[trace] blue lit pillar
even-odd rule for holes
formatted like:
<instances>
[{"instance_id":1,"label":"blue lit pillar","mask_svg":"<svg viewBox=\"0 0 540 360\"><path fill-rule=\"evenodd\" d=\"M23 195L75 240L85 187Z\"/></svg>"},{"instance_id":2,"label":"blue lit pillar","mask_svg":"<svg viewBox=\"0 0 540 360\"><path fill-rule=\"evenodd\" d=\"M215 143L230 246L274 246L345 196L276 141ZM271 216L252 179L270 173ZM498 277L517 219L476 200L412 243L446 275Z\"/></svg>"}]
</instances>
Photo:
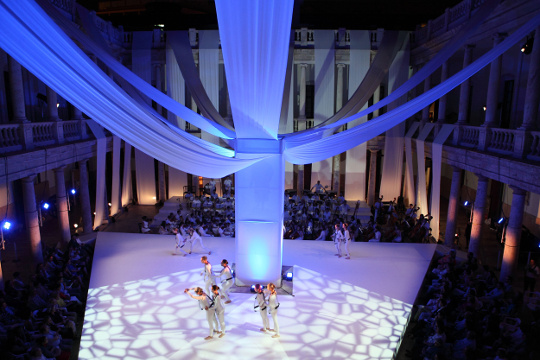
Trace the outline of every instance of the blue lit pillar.
<instances>
[{"instance_id":1,"label":"blue lit pillar","mask_svg":"<svg viewBox=\"0 0 540 360\"><path fill-rule=\"evenodd\" d=\"M250 158L270 155L269 157L235 174L236 249L236 284L249 286L256 283L265 284L271 282L281 284L282 251L283 235L283 214L285 161L280 152L280 142L276 140L248 139L237 139L237 157L244 158Z\"/></svg>"}]
</instances>

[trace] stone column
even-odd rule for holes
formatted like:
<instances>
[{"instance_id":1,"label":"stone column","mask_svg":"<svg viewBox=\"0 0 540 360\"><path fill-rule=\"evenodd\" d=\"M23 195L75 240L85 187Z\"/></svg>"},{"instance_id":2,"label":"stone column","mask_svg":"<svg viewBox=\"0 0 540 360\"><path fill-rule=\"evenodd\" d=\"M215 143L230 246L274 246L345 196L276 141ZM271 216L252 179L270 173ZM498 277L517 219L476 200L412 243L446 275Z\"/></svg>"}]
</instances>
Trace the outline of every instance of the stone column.
<instances>
[{"instance_id":1,"label":"stone column","mask_svg":"<svg viewBox=\"0 0 540 360\"><path fill-rule=\"evenodd\" d=\"M456 227L458 204L461 175L461 169L457 167L453 167L453 170L451 186L449 198L448 210L446 226L445 235L445 245L450 247L453 245L453 241Z\"/></svg>"},{"instance_id":2,"label":"stone column","mask_svg":"<svg viewBox=\"0 0 540 360\"><path fill-rule=\"evenodd\" d=\"M470 92L470 77L460 85L460 97L459 102L458 121L458 125L465 125L468 121L469 104ZM466 45L464 53L463 68L465 68L471 63L472 59L472 52L475 46L473 45Z\"/></svg>"},{"instance_id":3,"label":"stone column","mask_svg":"<svg viewBox=\"0 0 540 360\"><path fill-rule=\"evenodd\" d=\"M71 234L70 229L68 208L67 203L67 196L65 184L64 170L63 166L55 169L56 194L58 221L62 236L60 240L62 249L66 248L71 238Z\"/></svg>"},{"instance_id":4,"label":"stone column","mask_svg":"<svg viewBox=\"0 0 540 360\"><path fill-rule=\"evenodd\" d=\"M22 76L22 69L20 64L10 56L7 54L9 71L10 87L11 97L14 121L23 123L28 121L25 114L24 92Z\"/></svg>"},{"instance_id":5,"label":"stone column","mask_svg":"<svg viewBox=\"0 0 540 360\"><path fill-rule=\"evenodd\" d=\"M485 210L487 195L488 185L489 179L481 175L477 175L478 177L478 183L475 201L474 203L473 220L472 224L469 248L469 252L472 252L478 258L478 253L479 249Z\"/></svg>"},{"instance_id":6,"label":"stone column","mask_svg":"<svg viewBox=\"0 0 540 360\"><path fill-rule=\"evenodd\" d=\"M446 106L447 98L447 94L445 94L439 99L438 114L437 124L442 125L445 121ZM441 83L445 82L448 76L448 61L447 61L443 63L441 70Z\"/></svg>"},{"instance_id":7,"label":"stone column","mask_svg":"<svg viewBox=\"0 0 540 360\"><path fill-rule=\"evenodd\" d=\"M35 174L22 179L23 199L27 232L31 247L33 258L35 264L42 263L43 259L38 213L36 205L34 182Z\"/></svg>"},{"instance_id":8,"label":"stone column","mask_svg":"<svg viewBox=\"0 0 540 360\"><path fill-rule=\"evenodd\" d=\"M305 109L306 103L306 72L307 64L301 64L299 65L300 69L300 73L299 94L299 113L298 120L301 121L305 121L306 119L306 107Z\"/></svg>"},{"instance_id":9,"label":"stone column","mask_svg":"<svg viewBox=\"0 0 540 360\"><path fill-rule=\"evenodd\" d=\"M520 241L522 230L522 225L524 210L526 191L512 186L513 194L511 208L506 234L503 257L500 274L500 281L504 281L507 276L512 276L516 268L518 262Z\"/></svg>"},{"instance_id":10,"label":"stone column","mask_svg":"<svg viewBox=\"0 0 540 360\"><path fill-rule=\"evenodd\" d=\"M536 38L536 46L533 46L532 52L530 56L529 68L524 107L524 115L523 122L520 129L529 130L535 130L538 113L538 105L540 101L540 27L537 27L535 32Z\"/></svg>"},{"instance_id":11,"label":"stone column","mask_svg":"<svg viewBox=\"0 0 540 360\"><path fill-rule=\"evenodd\" d=\"M80 173L80 194L81 206L82 218L83 234L90 234L93 230L93 225L91 207L89 191L88 172L87 167L87 163L88 159L78 161Z\"/></svg>"},{"instance_id":12,"label":"stone column","mask_svg":"<svg viewBox=\"0 0 540 360\"><path fill-rule=\"evenodd\" d=\"M426 107L422 109L422 111L421 126L422 126L428 122L429 122L429 109L431 105L431 104ZM431 77L429 76L425 79L424 84L424 88L423 93L425 93L431 89Z\"/></svg>"},{"instance_id":13,"label":"stone column","mask_svg":"<svg viewBox=\"0 0 540 360\"><path fill-rule=\"evenodd\" d=\"M161 73L162 68L161 64L157 64L155 67L155 80L156 78L155 87L161 92L162 90L162 86ZM162 106L158 103L156 101L156 111L160 114L162 114Z\"/></svg>"},{"instance_id":14,"label":"stone column","mask_svg":"<svg viewBox=\"0 0 540 360\"><path fill-rule=\"evenodd\" d=\"M345 66L345 64L337 64L337 68L336 89L336 112L340 110L342 108L343 104L343 70Z\"/></svg>"},{"instance_id":15,"label":"stone column","mask_svg":"<svg viewBox=\"0 0 540 360\"><path fill-rule=\"evenodd\" d=\"M73 114L72 115L72 120L83 120L82 111L72 104L71 105Z\"/></svg>"},{"instance_id":16,"label":"stone column","mask_svg":"<svg viewBox=\"0 0 540 360\"><path fill-rule=\"evenodd\" d=\"M501 67L502 61L502 56L500 56L491 62L490 69L486 102L485 120L479 132L479 139L478 150L485 151L489 145L491 133L490 128L496 125L496 116L498 112L498 99ZM497 46L504 38L502 34L496 34L493 39L493 47Z\"/></svg>"},{"instance_id":17,"label":"stone column","mask_svg":"<svg viewBox=\"0 0 540 360\"><path fill-rule=\"evenodd\" d=\"M368 196L367 201L368 205L372 206L375 202L376 183L377 165L377 156L379 150L375 150L369 149L371 155L370 158L370 165L368 183Z\"/></svg>"},{"instance_id":18,"label":"stone column","mask_svg":"<svg viewBox=\"0 0 540 360\"><path fill-rule=\"evenodd\" d=\"M304 165L298 165L297 185L297 194L301 196L302 194L303 196L304 184Z\"/></svg>"},{"instance_id":19,"label":"stone column","mask_svg":"<svg viewBox=\"0 0 540 360\"><path fill-rule=\"evenodd\" d=\"M50 121L58 121L60 120L58 116L57 97L57 93L49 87L47 85L46 89L47 99L47 120Z\"/></svg>"},{"instance_id":20,"label":"stone column","mask_svg":"<svg viewBox=\"0 0 540 360\"><path fill-rule=\"evenodd\" d=\"M165 177L165 172L164 163L160 161L158 161L158 191L159 201L164 202L166 201Z\"/></svg>"}]
</instances>

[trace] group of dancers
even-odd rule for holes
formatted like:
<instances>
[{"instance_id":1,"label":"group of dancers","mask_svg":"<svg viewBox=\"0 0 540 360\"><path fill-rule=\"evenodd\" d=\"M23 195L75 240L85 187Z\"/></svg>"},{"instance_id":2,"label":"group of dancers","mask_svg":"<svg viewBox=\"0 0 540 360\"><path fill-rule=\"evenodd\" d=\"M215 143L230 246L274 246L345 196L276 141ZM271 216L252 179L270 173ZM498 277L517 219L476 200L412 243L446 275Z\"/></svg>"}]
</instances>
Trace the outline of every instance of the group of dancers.
<instances>
[{"instance_id":1,"label":"group of dancers","mask_svg":"<svg viewBox=\"0 0 540 360\"><path fill-rule=\"evenodd\" d=\"M175 252L171 255L177 255L178 250L185 256L192 253L193 248L195 243L198 242L203 250L209 254L207 255L211 255L211 251L204 246L202 238L196 231L192 228L185 230L183 225L180 230L177 227L173 229L173 234L175 234ZM183 249L187 244L188 242L190 246L188 253Z\"/></svg>"},{"instance_id":2,"label":"group of dancers","mask_svg":"<svg viewBox=\"0 0 540 360\"><path fill-rule=\"evenodd\" d=\"M228 304L232 302L229 296L229 290L234 282L234 277L226 259L223 259L221 263L222 269L219 273L213 274L212 267L206 256L201 256L201 262L204 266L201 276L204 276L205 286L206 293L201 287L190 288L183 290L194 299L198 300L200 308L206 312L206 317L209 327L209 336L205 337L205 340L213 339L214 333L219 334L219 338L225 337L226 327L224 318L225 312L225 308L224 304ZM221 289L216 283L217 278L221 279ZM196 294L191 294L192 290Z\"/></svg>"},{"instance_id":3,"label":"group of dancers","mask_svg":"<svg viewBox=\"0 0 540 360\"><path fill-rule=\"evenodd\" d=\"M229 290L234 283L234 277L227 260L223 259L221 263L222 269L219 273L214 273L207 256L201 256L201 262L204 266L201 275L205 281L204 290L200 287L188 288L183 292L199 302L200 309L205 311L207 321L209 328L209 335L203 339L208 340L213 339L215 334L219 334L219 338L224 337L226 332L225 315L225 305L232 302L229 295ZM269 283L265 288L259 284L255 285L255 289L256 295L255 300L254 311L259 311L262 319L263 326L260 331L274 333L272 338L276 338L280 337L278 320L277 319L277 312L280 304L277 299L277 292L274 283ZM274 328L270 328L268 314L272 316ZM221 288L216 283L216 279L220 279L221 283Z\"/></svg>"},{"instance_id":4,"label":"group of dancers","mask_svg":"<svg viewBox=\"0 0 540 360\"><path fill-rule=\"evenodd\" d=\"M340 258L342 257L342 246L347 259L350 259L349 245L351 241L351 238L347 223L344 223L340 226L339 224L335 224L334 228L334 232L331 236L334 242L337 252L338 253L334 254Z\"/></svg>"}]
</instances>

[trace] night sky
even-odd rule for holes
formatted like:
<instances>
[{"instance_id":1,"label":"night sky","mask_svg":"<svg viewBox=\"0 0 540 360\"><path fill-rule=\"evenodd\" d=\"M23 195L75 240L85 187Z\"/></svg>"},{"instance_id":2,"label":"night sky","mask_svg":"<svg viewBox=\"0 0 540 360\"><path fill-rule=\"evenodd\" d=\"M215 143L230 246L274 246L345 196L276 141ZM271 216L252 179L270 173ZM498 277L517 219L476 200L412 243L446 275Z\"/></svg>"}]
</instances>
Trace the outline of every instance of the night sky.
<instances>
[{"instance_id":1,"label":"night sky","mask_svg":"<svg viewBox=\"0 0 540 360\"><path fill-rule=\"evenodd\" d=\"M306 27L312 29L335 29L339 28L371 30L379 28L394 30L414 30L417 25L424 23L443 14L445 9L458 4L460 0L376 0L372 1L360 0L296 0L293 18L293 28ZM150 30L157 24L165 24L165 30L184 30L189 28L204 29L217 29L217 21L214 0L131 0L117 1L79 0L80 4L97 12L99 16L106 20L111 21L115 26L122 25L126 31L145 30ZM111 4L119 5L111 8Z\"/></svg>"}]
</instances>

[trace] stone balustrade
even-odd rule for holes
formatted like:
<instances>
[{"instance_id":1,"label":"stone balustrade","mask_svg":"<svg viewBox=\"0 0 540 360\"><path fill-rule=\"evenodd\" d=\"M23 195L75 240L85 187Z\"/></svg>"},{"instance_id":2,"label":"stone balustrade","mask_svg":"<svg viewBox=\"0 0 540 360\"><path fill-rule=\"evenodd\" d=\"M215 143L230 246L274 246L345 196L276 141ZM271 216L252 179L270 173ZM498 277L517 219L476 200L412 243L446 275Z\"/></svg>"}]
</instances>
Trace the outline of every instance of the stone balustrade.
<instances>
[{"instance_id":1,"label":"stone balustrade","mask_svg":"<svg viewBox=\"0 0 540 360\"><path fill-rule=\"evenodd\" d=\"M503 154L513 154L515 134L516 130L491 128L491 135L488 147L487 146L488 151L495 152Z\"/></svg>"},{"instance_id":2,"label":"stone balustrade","mask_svg":"<svg viewBox=\"0 0 540 360\"><path fill-rule=\"evenodd\" d=\"M460 25L469 19L474 12L486 1L484 0L465 0L451 8L446 9L445 13L433 20L429 20L426 26L421 27L417 27L412 37L416 46L426 42L437 36L441 35L447 31Z\"/></svg>"},{"instance_id":3,"label":"stone balustrade","mask_svg":"<svg viewBox=\"0 0 540 360\"><path fill-rule=\"evenodd\" d=\"M532 138L531 146L530 146L528 154L526 156L528 159L533 160L540 161L540 132L538 131L531 131L530 134Z\"/></svg>"},{"instance_id":4,"label":"stone balustrade","mask_svg":"<svg viewBox=\"0 0 540 360\"><path fill-rule=\"evenodd\" d=\"M88 134L86 120L72 120L68 121L41 122L35 123L30 122L13 124L0 124L0 153L7 153L33 149L36 147L41 147L88 139Z\"/></svg>"}]
</instances>

